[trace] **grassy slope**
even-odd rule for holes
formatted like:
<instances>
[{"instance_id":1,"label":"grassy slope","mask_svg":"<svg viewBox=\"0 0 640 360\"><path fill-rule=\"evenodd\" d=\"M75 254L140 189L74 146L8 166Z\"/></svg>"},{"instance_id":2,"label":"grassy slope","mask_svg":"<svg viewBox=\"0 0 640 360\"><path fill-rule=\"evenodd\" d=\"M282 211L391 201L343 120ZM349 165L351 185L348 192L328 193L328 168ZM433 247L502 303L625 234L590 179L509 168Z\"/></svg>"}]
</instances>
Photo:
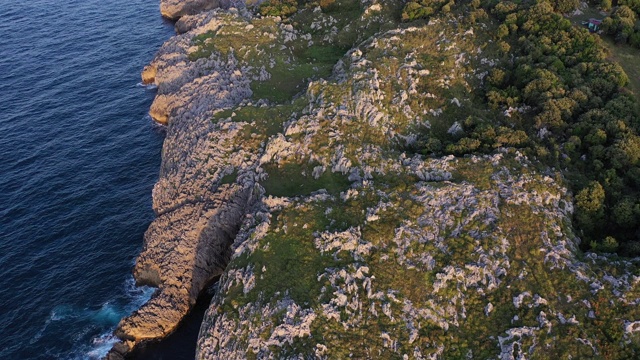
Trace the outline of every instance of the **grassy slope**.
<instances>
[{"instance_id":1,"label":"grassy slope","mask_svg":"<svg viewBox=\"0 0 640 360\"><path fill-rule=\"evenodd\" d=\"M371 60L368 76L355 69L347 78L369 76L376 70L384 96L375 105L386 117L377 127L357 115L354 98L370 91L357 80L317 82L298 101L302 106L266 108L250 107L230 110L218 115L256 124L250 136L264 142L289 120L309 125L314 115L307 105L319 106L308 96L321 94L325 117L319 118L319 128L285 137L297 148L310 148L315 157L291 157L261 165L270 176L262 183L268 195L294 197L288 206L272 212L266 233L255 230L246 242L256 244L256 251L237 253L228 268L231 273L253 274L253 282L230 276L223 280L222 291L215 300L221 312L216 321L230 321L241 336L230 339L237 349L248 349L246 357L312 355L320 348L330 358L401 358L404 353L413 359L417 348L422 355L437 354L444 358L494 358L500 355L501 347L517 341L514 351L536 346L532 358L568 357L626 358L639 346L637 337L628 338L623 332L624 319L638 319L637 306L626 306L612 292L620 290L603 281L603 289L592 294L589 282L576 279L575 266L594 279L609 275L640 274L633 264L585 266L573 255L568 255L569 264L556 269L545 258L551 247L573 242L569 219L555 213L554 205L519 204L502 197L498 204L488 202L505 189L499 170L527 179L522 194L564 197L561 188L548 182L531 164L520 161L513 152L496 164L486 159L455 159L451 182L418 182L415 174L404 168L375 172L369 185L350 184L344 175L326 170L318 180L309 177L312 168L330 160L340 145L354 166L384 168L384 161L395 159L408 149L394 137L389 137L389 130L402 136L424 131L427 137L444 137L453 123L474 115L490 122L498 117L473 94L480 81L476 76L487 67L482 61L496 55L484 32L462 36L467 29L461 24L442 21L434 24L416 23L422 30L380 37L374 47L363 47L365 59ZM283 345L250 346L273 339L276 329L288 320L286 310L268 311L287 299L317 314L310 326L310 336L295 337ZM371 249L360 254L353 250L318 251L318 240L320 234L341 234L344 245L351 233L362 245L371 244ZM408 90L409 75L403 75L402 67L413 60L430 74L422 76L417 95L410 96L406 106L399 106L398 93ZM301 52L292 50L294 67L322 57L318 66L334 61L339 51L318 52L320 47ZM346 305L337 307L337 317L328 316L325 307L338 299L338 294L346 295ZM487 214L472 218L474 209L497 207L497 219L491 221ZM405 247L395 239L401 228L415 230ZM278 102L298 91L298 87L282 89L269 99ZM315 17L304 11L294 18L302 29ZM473 266L487 267L487 277L473 282ZM255 95L263 97L262 87L280 87L272 80L254 85ZM380 158L365 159L362 148L379 149ZM460 277L435 287L453 269L460 272ZM333 196L303 197L324 188ZM533 335L509 337L508 333L530 329ZM523 306L516 306L513 299L527 292ZM466 53L468 62L456 63L456 54ZM636 286L625 290L630 299L638 295ZM497 287L490 286L489 276L499 274ZM560 320L574 316L580 325L573 325ZM542 312L547 316L549 327L541 325ZM407 310L408 305L424 316L418 317ZM362 278L356 272L364 266L368 268ZM377 219L365 216L376 208ZM216 326L210 317L203 328ZM421 261L429 255L436 265ZM455 97L464 105L460 107L450 101ZM338 109L345 109L348 115L337 116ZM387 13L397 12L399 8L391 6ZM590 318L590 307L594 308L595 319ZM300 317L289 320L295 326ZM260 119L271 119L263 126ZM337 34L345 37L353 31ZM536 295L544 301L534 302Z\"/></svg>"},{"instance_id":2,"label":"grassy slope","mask_svg":"<svg viewBox=\"0 0 640 360\"><path fill-rule=\"evenodd\" d=\"M609 36L602 37L610 55L609 60L616 63L622 66L622 67L629 78L629 83L628 88L636 97L640 102L640 50L625 44L625 45L616 44Z\"/></svg>"}]
</instances>

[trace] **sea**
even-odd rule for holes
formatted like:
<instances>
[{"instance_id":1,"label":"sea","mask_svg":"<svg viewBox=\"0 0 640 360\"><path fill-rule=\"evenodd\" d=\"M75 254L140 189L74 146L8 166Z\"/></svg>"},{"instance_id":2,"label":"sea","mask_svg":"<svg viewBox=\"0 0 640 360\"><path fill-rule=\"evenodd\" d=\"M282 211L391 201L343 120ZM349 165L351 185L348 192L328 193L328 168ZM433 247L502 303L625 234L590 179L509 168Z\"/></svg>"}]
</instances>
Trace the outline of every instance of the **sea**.
<instances>
[{"instance_id":1,"label":"sea","mask_svg":"<svg viewBox=\"0 0 640 360\"><path fill-rule=\"evenodd\" d=\"M0 0L0 359L100 359L116 340L112 333L120 319L138 308L152 296L154 289L135 286L131 273L136 256L142 248L144 232L154 217L151 205L151 190L158 178L164 129L149 118L147 112L154 96L154 89L140 85L140 72L165 40L174 34L173 24L162 19L159 12L159 0Z\"/></svg>"}]
</instances>

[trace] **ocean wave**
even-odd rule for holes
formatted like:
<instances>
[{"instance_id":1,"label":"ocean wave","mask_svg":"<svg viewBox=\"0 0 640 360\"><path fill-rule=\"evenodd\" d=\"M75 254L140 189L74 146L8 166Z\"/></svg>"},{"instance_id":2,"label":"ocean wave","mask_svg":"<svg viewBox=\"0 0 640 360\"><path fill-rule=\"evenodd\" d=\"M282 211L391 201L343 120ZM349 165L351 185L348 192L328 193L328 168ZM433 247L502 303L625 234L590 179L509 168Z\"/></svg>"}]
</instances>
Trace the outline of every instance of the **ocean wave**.
<instances>
[{"instance_id":1,"label":"ocean wave","mask_svg":"<svg viewBox=\"0 0 640 360\"><path fill-rule=\"evenodd\" d=\"M96 359L100 359L104 358L113 345L118 342L118 338L111 333L106 333L92 339L92 349L86 352L86 356L91 360Z\"/></svg>"},{"instance_id":2,"label":"ocean wave","mask_svg":"<svg viewBox=\"0 0 640 360\"><path fill-rule=\"evenodd\" d=\"M99 323L109 322L114 324L108 330L91 340L91 348L86 352L86 356L90 359L102 359L119 339L112 334L118 322L123 318L139 308L149 300L155 291L155 288L146 286L136 287L134 277L130 277L125 280L124 287L125 294L128 299L127 303L120 309L109 302L103 304L101 308L94 316L94 320Z\"/></svg>"},{"instance_id":3,"label":"ocean wave","mask_svg":"<svg viewBox=\"0 0 640 360\"><path fill-rule=\"evenodd\" d=\"M140 82L135 85L138 87L142 87L146 89L147 90L153 90L157 89L157 85L153 84L145 84L141 82Z\"/></svg>"},{"instance_id":4,"label":"ocean wave","mask_svg":"<svg viewBox=\"0 0 640 360\"><path fill-rule=\"evenodd\" d=\"M156 288L144 286L139 287L135 286L135 280L130 276L125 280L119 293L111 299L103 303L98 309L78 308L65 304L55 306L51 311L49 316L40 330L35 334L30 343L34 344L40 339L52 323L58 323L60 327L74 328L78 324L85 324L74 331L73 338L76 345L75 350L70 354L60 356L56 358L69 360L90 359L102 359L118 340L113 333L119 321L139 308L151 298Z\"/></svg>"}]
</instances>

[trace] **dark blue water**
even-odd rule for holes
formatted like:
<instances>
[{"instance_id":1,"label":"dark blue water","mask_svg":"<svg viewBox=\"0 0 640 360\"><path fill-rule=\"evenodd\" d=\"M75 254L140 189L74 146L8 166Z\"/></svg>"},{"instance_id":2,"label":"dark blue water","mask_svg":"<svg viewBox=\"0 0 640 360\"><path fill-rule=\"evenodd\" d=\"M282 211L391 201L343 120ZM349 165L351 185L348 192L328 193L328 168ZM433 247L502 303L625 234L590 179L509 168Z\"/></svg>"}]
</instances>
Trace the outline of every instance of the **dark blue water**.
<instances>
[{"instance_id":1,"label":"dark blue water","mask_svg":"<svg viewBox=\"0 0 640 360\"><path fill-rule=\"evenodd\" d=\"M152 219L151 191L159 170L162 132L146 115L154 93L137 85L140 71L165 39L173 34L172 26L160 18L157 0L72 0L63 2L51 0L0 0L0 359L75 359L96 358L105 353L113 340L109 335L119 320L146 301L153 290L135 288L130 274L134 259L141 247L143 233Z\"/></svg>"}]
</instances>

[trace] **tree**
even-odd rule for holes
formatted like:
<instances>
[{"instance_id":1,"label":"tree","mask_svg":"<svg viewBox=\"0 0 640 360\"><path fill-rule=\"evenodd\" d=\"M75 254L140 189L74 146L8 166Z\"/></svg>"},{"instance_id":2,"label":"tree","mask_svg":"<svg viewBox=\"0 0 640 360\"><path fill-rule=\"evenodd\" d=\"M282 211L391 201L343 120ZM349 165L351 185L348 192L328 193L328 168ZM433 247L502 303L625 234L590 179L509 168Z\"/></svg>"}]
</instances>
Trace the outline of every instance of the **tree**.
<instances>
[{"instance_id":1,"label":"tree","mask_svg":"<svg viewBox=\"0 0 640 360\"><path fill-rule=\"evenodd\" d=\"M592 250L602 252L608 253L612 253L616 251L617 250L619 245L616 239L610 236L608 236L604 239L603 239L601 243L598 243L594 241L591 242L591 246Z\"/></svg>"},{"instance_id":2,"label":"tree","mask_svg":"<svg viewBox=\"0 0 640 360\"><path fill-rule=\"evenodd\" d=\"M624 170L634 166L638 165L640 157L640 137L634 134L630 134L616 141L614 145L609 148L609 156L612 166L617 169Z\"/></svg>"},{"instance_id":3,"label":"tree","mask_svg":"<svg viewBox=\"0 0 640 360\"><path fill-rule=\"evenodd\" d=\"M556 11L560 12L561 13L568 13L576 9L579 5L579 0L555 0L554 3Z\"/></svg>"},{"instance_id":4,"label":"tree","mask_svg":"<svg viewBox=\"0 0 640 360\"><path fill-rule=\"evenodd\" d=\"M596 181L592 181L576 195L576 220L583 230L590 232L599 227L603 221L604 217L604 209L605 191L601 184Z\"/></svg>"},{"instance_id":5,"label":"tree","mask_svg":"<svg viewBox=\"0 0 640 360\"><path fill-rule=\"evenodd\" d=\"M411 21L423 18L427 18L429 16L433 14L434 10L432 7L424 6L418 3L413 1L408 3L404 8L402 14L402 21Z\"/></svg>"},{"instance_id":6,"label":"tree","mask_svg":"<svg viewBox=\"0 0 640 360\"><path fill-rule=\"evenodd\" d=\"M289 16L297 12L297 0L268 0L260 4L260 13L264 16Z\"/></svg>"},{"instance_id":7,"label":"tree","mask_svg":"<svg viewBox=\"0 0 640 360\"><path fill-rule=\"evenodd\" d=\"M636 18L636 13L629 7L625 5L621 5L616 9L612 15L615 17L620 18L624 18L629 19L634 22L635 22Z\"/></svg>"},{"instance_id":8,"label":"tree","mask_svg":"<svg viewBox=\"0 0 640 360\"><path fill-rule=\"evenodd\" d=\"M617 225L623 228L629 229L637 227L638 222L637 214L639 205L634 204L633 198L628 197L620 201L616 204L613 209L613 219Z\"/></svg>"},{"instance_id":9,"label":"tree","mask_svg":"<svg viewBox=\"0 0 640 360\"><path fill-rule=\"evenodd\" d=\"M640 0L619 0L618 3L618 5L623 5L627 6L633 10L636 14L640 14Z\"/></svg>"},{"instance_id":10,"label":"tree","mask_svg":"<svg viewBox=\"0 0 640 360\"><path fill-rule=\"evenodd\" d=\"M500 24L497 30L496 35L498 39L501 39L508 36L509 34L509 29L507 25L504 24Z\"/></svg>"},{"instance_id":11,"label":"tree","mask_svg":"<svg viewBox=\"0 0 640 360\"><path fill-rule=\"evenodd\" d=\"M576 197L576 204L579 210L583 211L590 214L595 214L603 210L605 197L605 193L604 189L600 183L596 181L592 181L584 188L580 191Z\"/></svg>"},{"instance_id":12,"label":"tree","mask_svg":"<svg viewBox=\"0 0 640 360\"><path fill-rule=\"evenodd\" d=\"M551 71L544 69L536 69L533 74L533 79L523 88L523 96L525 100L529 105L536 106L542 103L550 97L553 89L557 87L560 81L559 77Z\"/></svg>"}]
</instances>

